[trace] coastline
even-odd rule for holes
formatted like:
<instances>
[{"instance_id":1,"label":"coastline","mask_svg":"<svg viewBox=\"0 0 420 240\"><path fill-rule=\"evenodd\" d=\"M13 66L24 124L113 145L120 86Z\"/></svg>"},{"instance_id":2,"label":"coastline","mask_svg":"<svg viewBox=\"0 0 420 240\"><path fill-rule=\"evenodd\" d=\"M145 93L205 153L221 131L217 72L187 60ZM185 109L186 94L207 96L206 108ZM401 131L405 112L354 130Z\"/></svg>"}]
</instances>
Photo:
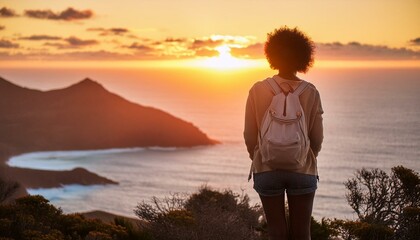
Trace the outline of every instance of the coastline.
<instances>
[{"instance_id":1,"label":"coastline","mask_svg":"<svg viewBox=\"0 0 420 240\"><path fill-rule=\"evenodd\" d=\"M27 190L29 188L47 188L62 187L69 184L92 185L96 185L119 184L117 182L89 171L83 168L75 168L71 170L63 171L41 170L26 168L10 167L12 166L7 165L7 161L14 156L19 155L19 153L14 154L6 153L4 149L0 149L0 176L2 180L9 181L18 182L20 185L16 192L12 194L9 198L4 201L5 204L11 203L18 198L28 196L29 194ZM119 215L101 210L96 210L85 212L74 212L82 215L88 219L98 219L106 223L114 223L115 218L121 218L131 223L134 228L139 229L142 222L138 219L126 216Z\"/></svg>"},{"instance_id":2,"label":"coastline","mask_svg":"<svg viewBox=\"0 0 420 240\"><path fill-rule=\"evenodd\" d=\"M78 184L87 186L90 185L96 185L119 184L117 182L89 171L83 168L75 168L71 170L56 171L50 170L40 170L36 169L12 167L6 164L11 157L22 153L12 153L4 149L0 149L0 175L1 179L7 181L17 182L21 185L18 189L6 202L10 202L17 198L28 195L27 188L48 188L61 187L65 185Z\"/></svg>"}]
</instances>

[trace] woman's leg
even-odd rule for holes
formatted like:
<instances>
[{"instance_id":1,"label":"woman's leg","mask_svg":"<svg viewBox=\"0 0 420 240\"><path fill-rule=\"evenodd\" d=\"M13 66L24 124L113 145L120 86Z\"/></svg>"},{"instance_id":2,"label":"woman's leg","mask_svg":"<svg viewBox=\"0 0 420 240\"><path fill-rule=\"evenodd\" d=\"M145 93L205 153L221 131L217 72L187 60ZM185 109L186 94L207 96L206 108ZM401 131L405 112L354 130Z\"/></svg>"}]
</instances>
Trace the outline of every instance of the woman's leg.
<instances>
[{"instance_id":1,"label":"woman's leg","mask_svg":"<svg viewBox=\"0 0 420 240\"><path fill-rule=\"evenodd\" d=\"M261 200L265 214L268 226L268 230L270 238L270 240L287 240L287 228L285 214L285 203L284 194L278 196L272 196L268 197L259 195Z\"/></svg>"},{"instance_id":2,"label":"woman's leg","mask_svg":"<svg viewBox=\"0 0 420 240\"><path fill-rule=\"evenodd\" d=\"M290 229L291 239L296 240L307 240L311 239L310 230L312 210L313 206L313 202L315 194L315 192L307 194L299 195L288 195L288 200L290 225Z\"/></svg>"}]
</instances>

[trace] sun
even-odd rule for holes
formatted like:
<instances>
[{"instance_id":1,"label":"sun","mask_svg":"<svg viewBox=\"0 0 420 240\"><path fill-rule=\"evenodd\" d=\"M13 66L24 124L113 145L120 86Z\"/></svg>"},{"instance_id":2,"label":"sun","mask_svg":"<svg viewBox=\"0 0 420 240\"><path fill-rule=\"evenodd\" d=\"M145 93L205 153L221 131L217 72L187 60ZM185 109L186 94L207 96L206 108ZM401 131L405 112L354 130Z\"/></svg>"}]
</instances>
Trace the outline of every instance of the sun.
<instances>
[{"instance_id":1,"label":"sun","mask_svg":"<svg viewBox=\"0 0 420 240\"><path fill-rule=\"evenodd\" d=\"M232 56L231 53L231 48L227 45L220 45L220 46L213 48L218 52L218 56L204 59L201 59L197 60L195 65L200 67L205 68L220 70L227 70L243 68L250 67L255 65L255 62L251 60L241 59Z\"/></svg>"},{"instance_id":2,"label":"sun","mask_svg":"<svg viewBox=\"0 0 420 240\"><path fill-rule=\"evenodd\" d=\"M230 55L231 48L229 46L225 45L221 45L221 46L215 48L215 50L219 52L219 58L222 59L229 59L233 58L231 54Z\"/></svg>"},{"instance_id":3,"label":"sun","mask_svg":"<svg viewBox=\"0 0 420 240\"><path fill-rule=\"evenodd\" d=\"M243 62L239 59L232 56L230 52L231 52L231 48L226 45L222 45L215 48L215 50L220 54L218 55L220 56L211 58L206 61L206 66L210 68L223 69L229 69L242 67L244 66Z\"/></svg>"}]
</instances>

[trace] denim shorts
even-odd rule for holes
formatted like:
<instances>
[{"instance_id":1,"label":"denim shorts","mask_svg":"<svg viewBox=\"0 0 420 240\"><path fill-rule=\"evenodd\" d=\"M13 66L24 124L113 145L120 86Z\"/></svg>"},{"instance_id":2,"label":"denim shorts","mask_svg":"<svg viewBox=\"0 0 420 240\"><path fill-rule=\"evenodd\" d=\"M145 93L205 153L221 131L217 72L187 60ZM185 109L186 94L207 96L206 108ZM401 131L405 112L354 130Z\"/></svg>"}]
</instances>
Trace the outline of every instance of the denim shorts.
<instances>
[{"instance_id":1,"label":"denim shorts","mask_svg":"<svg viewBox=\"0 0 420 240\"><path fill-rule=\"evenodd\" d=\"M254 188L259 195L266 196L276 196L284 194L285 190L288 195L301 195L311 193L316 191L317 187L317 177L313 175L283 171L279 170L270 171L258 173L254 173L253 177L254 181Z\"/></svg>"}]
</instances>

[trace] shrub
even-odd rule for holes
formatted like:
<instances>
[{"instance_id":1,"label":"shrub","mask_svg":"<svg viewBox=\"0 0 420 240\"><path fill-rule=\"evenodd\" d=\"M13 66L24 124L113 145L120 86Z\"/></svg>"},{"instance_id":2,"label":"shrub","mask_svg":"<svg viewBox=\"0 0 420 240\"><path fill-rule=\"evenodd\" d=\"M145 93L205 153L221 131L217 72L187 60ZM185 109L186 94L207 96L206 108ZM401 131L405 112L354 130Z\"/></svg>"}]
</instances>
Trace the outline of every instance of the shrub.
<instances>
[{"instance_id":1,"label":"shrub","mask_svg":"<svg viewBox=\"0 0 420 240\"><path fill-rule=\"evenodd\" d=\"M176 240L180 239L184 240L213 239L227 240L246 239L257 239L259 234L256 230L258 224L259 210L259 206L249 206L249 199L247 195L238 195L228 190L222 192L213 190L207 187L203 187L197 192L188 197L176 194L161 200L152 197L152 203L150 204L144 202L138 205L135 211L136 215L142 220L149 222L145 227L155 239Z\"/></svg>"},{"instance_id":2,"label":"shrub","mask_svg":"<svg viewBox=\"0 0 420 240\"><path fill-rule=\"evenodd\" d=\"M79 239L114 240L143 239L141 238L131 238L126 228L120 225L103 223L102 221L98 220L85 219L81 214L71 214L67 215L62 213L61 209L58 209L49 203L49 201L40 196L28 196L16 200L14 204L0 205L0 239L19 239L44 240Z\"/></svg>"},{"instance_id":3,"label":"shrub","mask_svg":"<svg viewBox=\"0 0 420 240\"><path fill-rule=\"evenodd\" d=\"M127 219L122 217L116 217L114 220L114 224L121 227L126 230L127 235L127 239L132 240L150 240L151 238L151 236L146 232L141 231L141 230L138 224L136 225L135 225Z\"/></svg>"},{"instance_id":4,"label":"shrub","mask_svg":"<svg viewBox=\"0 0 420 240\"><path fill-rule=\"evenodd\" d=\"M393 167L390 175L381 170L377 169L369 170L363 169L357 172L355 177L347 181L345 185L349 191L346 197L349 204L360 218L356 221L349 221L335 220L334 224L341 233L347 239L418 239L420 232L420 179L419 174L410 169L405 168L401 166Z\"/></svg>"},{"instance_id":5,"label":"shrub","mask_svg":"<svg viewBox=\"0 0 420 240\"><path fill-rule=\"evenodd\" d=\"M416 207L406 207L403 212L400 219L400 225L395 234L397 239L414 240L418 239L420 235L420 208Z\"/></svg>"},{"instance_id":6,"label":"shrub","mask_svg":"<svg viewBox=\"0 0 420 240\"><path fill-rule=\"evenodd\" d=\"M321 222L316 221L312 216L311 221L311 239L314 240L327 240L331 238L333 236L337 236L338 232L338 231L331 227L331 221L328 219L323 218L322 217Z\"/></svg>"}]
</instances>

